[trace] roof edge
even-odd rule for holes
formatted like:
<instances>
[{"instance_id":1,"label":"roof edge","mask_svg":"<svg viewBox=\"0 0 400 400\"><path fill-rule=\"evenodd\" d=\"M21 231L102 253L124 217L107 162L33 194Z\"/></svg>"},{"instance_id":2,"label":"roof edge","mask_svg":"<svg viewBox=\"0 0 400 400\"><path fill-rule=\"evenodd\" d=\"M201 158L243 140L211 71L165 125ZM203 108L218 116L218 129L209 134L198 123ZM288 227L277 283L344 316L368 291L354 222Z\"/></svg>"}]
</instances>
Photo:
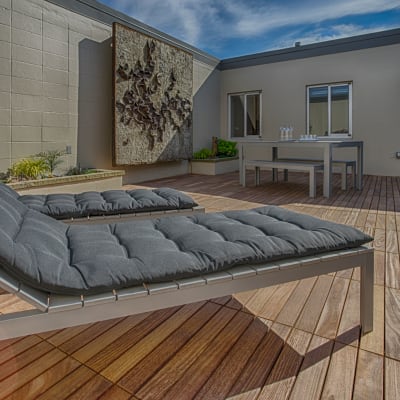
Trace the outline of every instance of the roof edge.
<instances>
[{"instance_id":1,"label":"roof edge","mask_svg":"<svg viewBox=\"0 0 400 400\"><path fill-rule=\"evenodd\" d=\"M221 60L197 48L141 22L123 13L113 9L95 0L45 0L48 2L68 10L105 24L111 26L114 21L139 31L143 33L182 49L193 54L194 59L203 62L212 66L217 66Z\"/></svg>"},{"instance_id":2,"label":"roof edge","mask_svg":"<svg viewBox=\"0 0 400 400\"><path fill-rule=\"evenodd\" d=\"M389 45L400 43L400 28L343 38L305 45L253 54L221 60L218 68L221 70L226 70L246 67L292 60L319 56L364 49Z\"/></svg>"}]
</instances>

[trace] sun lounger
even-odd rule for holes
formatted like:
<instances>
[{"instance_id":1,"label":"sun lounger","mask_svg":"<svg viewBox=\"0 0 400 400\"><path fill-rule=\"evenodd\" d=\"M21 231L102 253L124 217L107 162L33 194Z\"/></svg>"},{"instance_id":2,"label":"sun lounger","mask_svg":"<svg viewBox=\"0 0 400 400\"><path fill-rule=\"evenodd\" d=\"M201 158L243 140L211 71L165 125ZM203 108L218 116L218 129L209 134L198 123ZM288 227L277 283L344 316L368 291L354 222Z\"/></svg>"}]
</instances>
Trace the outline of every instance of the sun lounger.
<instances>
[{"instance_id":1,"label":"sun lounger","mask_svg":"<svg viewBox=\"0 0 400 400\"><path fill-rule=\"evenodd\" d=\"M92 222L104 223L104 219L117 221L121 219L159 217L163 215L171 215L175 213L182 215L205 211L204 207L200 207L191 197L177 190L170 188L123 190L112 190L101 192L85 192L78 194L20 195L7 185L0 183L0 198L13 197L30 208L65 222L76 223L82 222L87 223L88 219Z\"/></svg>"},{"instance_id":2,"label":"sun lounger","mask_svg":"<svg viewBox=\"0 0 400 400\"><path fill-rule=\"evenodd\" d=\"M18 336L134 314L211 298L360 266L361 270L361 322L363 333L372 329L373 269L373 250L362 246L373 238L351 227L328 222L273 206L267 206L257 209L146 220L97 225L67 225L29 208L21 202L11 197L7 199L0 198L0 288L15 294L35 306L36 310L0 316L0 339Z\"/></svg>"}]
</instances>

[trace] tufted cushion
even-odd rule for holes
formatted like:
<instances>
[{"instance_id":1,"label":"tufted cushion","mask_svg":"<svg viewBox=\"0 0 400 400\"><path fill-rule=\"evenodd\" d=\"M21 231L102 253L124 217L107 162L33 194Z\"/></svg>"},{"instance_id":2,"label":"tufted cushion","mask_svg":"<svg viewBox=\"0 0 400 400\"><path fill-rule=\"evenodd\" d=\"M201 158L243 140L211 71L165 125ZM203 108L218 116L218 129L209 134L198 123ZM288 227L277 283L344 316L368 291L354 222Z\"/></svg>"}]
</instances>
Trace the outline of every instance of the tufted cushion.
<instances>
[{"instance_id":1,"label":"tufted cushion","mask_svg":"<svg viewBox=\"0 0 400 400\"><path fill-rule=\"evenodd\" d=\"M193 199L187 195L172 188L145 189L127 190L110 190L102 192L86 192L78 194L21 195L6 185L0 184L0 198L14 197L30 208L50 216L57 219L77 218L91 216L160 211L179 209L189 209L197 206Z\"/></svg>"},{"instance_id":2,"label":"tufted cushion","mask_svg":"<svg viewBox=\"0 0 400 400\"><path fill-rule=\"evenodd\" d=\"M0 263L9 273L31 286L52 292L69 294L94 293L137 285L147 282L160 282L223 270L235 265L260 263L292 257L310 255L337 249L356 247L371 240L369 236L351 227L320 220L273 206L268 206L252 210L174 217L162 219L98 225L66 225L17 203L11 204L0 199Z\"/></svg>"}]
</instances>

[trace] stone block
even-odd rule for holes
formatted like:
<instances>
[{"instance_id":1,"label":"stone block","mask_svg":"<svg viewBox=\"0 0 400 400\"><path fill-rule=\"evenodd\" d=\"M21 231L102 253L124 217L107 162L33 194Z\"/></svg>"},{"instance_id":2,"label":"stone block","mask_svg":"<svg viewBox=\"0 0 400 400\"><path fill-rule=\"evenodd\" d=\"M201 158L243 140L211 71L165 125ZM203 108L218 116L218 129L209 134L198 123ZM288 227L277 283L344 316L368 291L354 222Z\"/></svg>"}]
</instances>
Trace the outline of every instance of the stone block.
<instances>
[{"instance_id":1,"label":"stone block","mask_svg":"<svg viewBox=\"0 0 400 400\"><path fill-rule=\"evenodd\" d=\"M1 74L6 75L11 75L11 60L6 58L0 58L0 68Z\"/></svg>"},{"instance_id":2,"label":"stone block","mask_svg":"<svg viewBox=\"0 0 400 400\"><path fill-rule=\"evenodd\" d=\"M10 10L11 8L11 0L0 0L0 7Z\"/></svg>"},{"instance_id":3,"label":"stone block","mask_svg":"<svg viewBox=\"0 0 400 400\"><path fill-rule=\"evenodd\" d=\"M83 35L86 37L91 37L92 30L91 21L91 20L85 18L78 15L76 15L76 18L70 19L69 22L69 30L74 31Z\"/></svg>"},{"instance_id":4,"label":"stone block","mask_svg":"<svg viewBox=\"0 0 400 400\"><path fill-rule=\"evenodd\" d=\"M78 87L79 85L79 73L71 72L69 72L69 85L73 87Z\"/></svg>"},{"instance_id":5,"label":"stone block","mask_svg":"<svg viewBox=\"0 0 400 400\"><path fill-rule=\"evenodd\" d=\"M40 1L35 2L31 0L32 1L20 0L13 0L12 5L13 10L32 17L37 19L41 19L42 17L42 8L40 5L44 2Z\"/></svg>"},{"instance_id":6,"label":"stone block","mask_svg":"<svg viewBox=\"0 0 400 400\"><path fill-rule=\"evenodd\" d=\"M67 27L61 27L55 24L47 22L43 22L43 36L52 39L64 42L68 42L68 31Z\"/></svg>"},{"instance_id":7,"label":"stone block","mask_svg":"<svg viewBox=\"0 0 400 400\"><path fill-rule=\"evenodd\" d=\"M68 93L69 93L67 85L56 84L52 83L43 82L43 95L46 97L58 98L63 99L68 99Z\"/></svg>"},{"instance_id":8,"label":"stone block","mask_svg":"<svg viewBox=\"0 0 400 400\"><path fill-rule=\"evenodd\" d=\"M42 123L42 113L37 111L16 110L12 110L12 118L13 126L33 126L40 127Z\"/></svg>"},{"instance_id":9,"label":"stone block","mask_svg":"<svg viewBox=\"0 0 400 400\"><path fill-rule=\"evenodd\" d=\"M67 42L63 42L56 40L44 37L43 40L43 50L46 52L62 56L67 57L69 56L68 51L68 44Z\"/></svg>"},{"instance_id":10,"label":"stone block","mask_svg":"<svg viewBox=\"0 0 400 400\"><path fill-rule=\"evenodd\" d=\"M15 77L35 80L40 81L42 80L42 67L37 65L30 64L17 61L12 61L12 76Z\"/></svg>"},{"instance_id":11,"label":"stone block","mask_svg":"<svg viewBox=\"0 0 400 400\"><path fill-rule=\"evenodd\" d=\"M71 85L68 89L68 98L71 100L78 101L79 95L79 88L77 87L71 87Z\"/></svg>"},{"instance_id":12,"label":"stone block","mask_svg":"<svg viewBox=\"0 0 400 400\"><path fill-rule=\"evenodd\" d=\"M11 43L9 42L4 41L0 41L0 57L7 59L11 59Z\"/></svg>"},{"instance_id":13,"label":"stone block","mask_svg":"<svg viewBox=\"0 0 400 400\"><path fill-rule=\"evenodd\" d=\"M11 96L10 92L2 92L1 90L0 95L0 109L10 109L11 107Z\"/></svg>"},{"instance_id":14,"label":"stone block","mask_svg":"<svg viewBox=\"0 0 400 400\"><path fill-rule=\"evenodd\" d=\"M42 66L42 51L40 50L34 49L19 45L13 44L12 47L13 60Z\"/></svg>"},{"instance_id":15,"label":"stone block","mask_svg":"<svg viewBox=\"0 0 400 400\"><path fill-rule=\"evenodd\" d=\"M45 142L55 142L72 140L74 136L74 130L69 128L55 127L43 127L42 130L42 140Z\"/></svg>"},{"instance_id":16,"label":"stone block","mask_svg":"<svg viewBox=\"0 0 400 400\"><path fill-rule=\"evenodd\" d=\"M18 77L12 77L11 82L11 89L12 93L28 94L31 95L41 96L43 92L42 81L33 80L29 79L23 79Z\"/></svg>"},{"instance_id":17,"label":"stone block","mask_svg":"<svg viewBox=\"0 0 400 400\"><path fill-rule=\"evenodd\" d=\"M13 159L19 159L29 157L34 155L42 151L42 149L41 142L13 142L11 145L11 155Z\"/></svg>"},{"instance_id":18,"label":"stone block","mask_svg":"<svg viewBox=\"0 0 400 400\"><path fill-rule=\"evenodd\" d=\"M12 27L24 30L33 33L40 35L42 34L42 23L41 19L33 18L27 15L23 14L19 12L13 11L12 14Z\"/></svg>"},{"instance_id":19,"label":"stone block","mask_svg":"<svg viewBox=\"0 0 400 400\"><path fill-rule=\"evenodd\" d=\"M11 10L9 9L2 8L0 14L0 23L9 26L11 26Z\"/></svg>"},{"instance_id":20,"label":"stone block","mask_svg":"<svg viewBox=\"0 0 400 400\"><path fill-rule=\"evenodd\" d=\"M57 127L68 128L69 126L69 115L64 113L56 113L44 112L43 115L43 126L46 127Z\"/></svg>"},{"instance_id":21,"label":"stone block","mask_svg":"<svg viewBox=\"0 0 400 400\"><path fill-rule=\"evenodd\" d=\"M0 27L0 35L1 41L10 42L11 42L11 30L10 26L1 24Z\"/></svg>"},{"instance_id":22,"label":"stone block","mask_svg":"<svg viewBox=\"0 0 400 400\"><path fill-rule=\"evenodd\" d=\"M2 142L0 145L0 159L10 158L11 150L11 143L9 142Z\"/></svg>"},{"instance_id":23,"label":"stone block","mask_svg":"<svg viewBox=\"0 0 400 400\"><path fill-rule=\"evenodd\" d=\"M26 94L21 94L13 93L12 96L12 108L16 110L42 111L43 107L43 100L42 96L38 96Z\"/></svg>"},{"instance_id":24,"label":"stone block","mask_svg":"<svg viewBox=\"0 0 400 400\"><path fill-rule=\"evenodd\" d=\"M71 30L70 32L69 30L69 44L75 47L76 49L79 45L80 43L88 37L84 35L75 31Z\"/></svg>"},{"instance_id":25,"label":"stone block","mask_svg":"<svg viewBox=\"0 0 400 400\"><path fill-rule=\"evenodd\" d=\"M23 46L39 50L42 50L42 36L23 30L15 28L12 28L12 43Z\"/></svg>"},{"instance_id":26,"label":"stone block","mask_svg":"<svg viewBox=\"0 0 400 400\"><path fill-rule=\"evenodd\" d=\"M48 68L52 68L65 71L68 71L68 58L50 53L43 52L43 66Z\"/></svg>"},{"instance_id":27,"label":"stone block","mask_svg":"<svg viewBox=\"0 0 400 400\"><path fill-rule=\"evenodd\" d=\"M46 82L59 84L68 85L69 80L68 73L69 72L55 69L47 68L43 68L43 82Z\"/></svg>"},{"instance_id":28,"label":"stone block","mask_svg":"<svg viewBox=\"0 0 400 400\"><path fill-rule=\"evenodd\" d=\"M10 126L11 124L11 110L9 109L0 109L0 126Z\"/></svg>"},{"instance_id":29,"label":"stone block","mask_svg":"<svg viewBox=\"0 0 400 400\"><path fill-rule=\"evenodd\" d=\"M0 142L11 142L11 127L9 126L4 126L0 125Z\"/></svg>"},{"instance_id":30,"label":"stone block","mask_svg":"<svg viewBox=\"0 0 400 400\"><path fill-rule=\"evenodd\" d=\"M80 63L78 58L74 58L70 57L68 60L68 70L71 72L79 73L79 65Z\"/></svg>"},{"instance_id":31,"label":"stone block","mask_svg":"<svg viewBox=\"0 0 400 400\"><path fill-rule=\"evenodd\" d=\"M44 98L44 102L43 111L46 112L69 113L69 100L65 99L49 98Z\"/></svg>"},{"instance_id":32,"label":"stone block","mask_svg":"<svg viewBox=\"0 0 400 400\"><path fill-rule=\"evenodd\" d=\"M5 159L0 159L0 172L4 172L5 173L11 166L11 158L3 158Z\"/></svg>"},{"instance_id":33,"label":"stone block","mask_svg":"<svg viewBox=\"0 0 400 400\"><path fill-rule=\"evenodd\" d=\"M26 142L35 141L40 142L42 139L42 128L40 127L24 126L13 126L11 131L12 137L12 141L15 142Z\"/></svg>"},{"instance_id":34,"label":"stone block","mask_svg":"<svg viewBox=\"0 0 400 400\"><path fill-rule=\"evenodd\" d=\"M9 76L4 75L0 75L0 90L3 91L11 91L11 77Z\"/></svg>"}]
</instances>

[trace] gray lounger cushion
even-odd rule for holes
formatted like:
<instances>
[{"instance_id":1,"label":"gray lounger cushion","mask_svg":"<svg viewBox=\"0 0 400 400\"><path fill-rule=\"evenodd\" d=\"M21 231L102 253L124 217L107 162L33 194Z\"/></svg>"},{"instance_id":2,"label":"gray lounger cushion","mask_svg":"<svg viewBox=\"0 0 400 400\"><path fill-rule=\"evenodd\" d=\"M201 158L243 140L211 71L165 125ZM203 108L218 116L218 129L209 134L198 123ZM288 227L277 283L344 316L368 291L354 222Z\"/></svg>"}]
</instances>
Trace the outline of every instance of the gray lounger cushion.
<instances>
[{"instance_id":1,"label":"gray lounger cushion","mask_svg":"<svg viewBox=\"0 0 400 400\"><path fill-rule=\"evenodd\" d=\"M273 206L267 206L251 210L174 217L162 219L97 225L67 225L29 208L10 196L8 200L0 199L0 266L17 279L31 286L54 293L67 294L95 293L153 282L160 282L223 270L235 265L260 263L292 257L310 255L337 249L356 247L371 240L369 236L351 227L328 222Z\"/></svg>"},{"instance_id":2,"label":"gray lounger cushion","mask_svg":"<svg viewBox=\"0 0 400 400\"><path fill-rule=\"evenodd\" d=\"M102 192L86 192L78 194L21 195L20 197L16 191L4 184L0 184L0 199L9 196L17 199L28 207L57 219L80 218L89 216L110 215L170 210L179 209L190 209L198 205L191 197L181 192L171 188L145 189L125 190L110 190Z\"/></svg>"}]
</instances>

